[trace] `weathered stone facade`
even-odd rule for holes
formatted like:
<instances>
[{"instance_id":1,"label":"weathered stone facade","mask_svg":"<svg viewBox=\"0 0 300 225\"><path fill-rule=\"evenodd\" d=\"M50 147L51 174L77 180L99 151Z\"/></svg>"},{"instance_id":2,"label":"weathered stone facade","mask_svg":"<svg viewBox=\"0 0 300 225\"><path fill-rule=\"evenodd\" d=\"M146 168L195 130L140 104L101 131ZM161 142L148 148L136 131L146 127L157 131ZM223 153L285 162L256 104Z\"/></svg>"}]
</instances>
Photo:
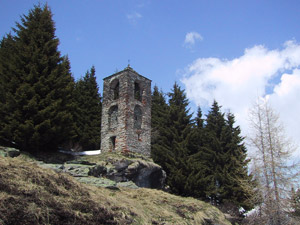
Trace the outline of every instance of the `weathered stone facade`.
<instances>
[{"instance_id":1,"label":"weathered stone facade","mask_svg":"<svg viewBox=\"0 0 300 225\"><path fill-rule=\"evenodd\" d=\"M151 80L148 79L140 75L129 66L123 70L105 78L104 77L103 92L102 115L101 138L101 152L112 151L131 151L141 153L149 156L151 147L150 143L151 139Z\"/></svg>"}]
</instances>

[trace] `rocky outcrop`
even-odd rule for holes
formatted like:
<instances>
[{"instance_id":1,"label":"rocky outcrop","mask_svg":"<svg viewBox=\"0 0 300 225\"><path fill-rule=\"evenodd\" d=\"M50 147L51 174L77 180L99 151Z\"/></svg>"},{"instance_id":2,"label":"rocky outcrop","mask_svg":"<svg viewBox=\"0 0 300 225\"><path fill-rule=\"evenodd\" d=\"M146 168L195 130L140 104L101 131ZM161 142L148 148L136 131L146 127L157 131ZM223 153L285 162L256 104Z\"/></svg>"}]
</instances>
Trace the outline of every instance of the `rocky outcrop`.
<instances>
[{"instance_id":1,"label":"rocky outcrop","mask_svg":"<svg viewBox=\"0 0 300 225\"><path fill-rule=\"evenodd\" d=\"M0 156L7 157L16 157L20 155L20 151L17 149L9 147L4 147L0 146Z\"/></svg>"},{"instance_id":2,"label":"rocky outcrop","mask_svg":"<svg viewBox=\"0 0 300 225\"><path fill-rule=\"evenodd\" d=\"M30 157L30 154L26 153L26 158L31 161L35 162L42 167L52 169L58 172L65 172L76 178L80 182L98 186L113 188L113 187L117 188L121 187L136 188L140 187L158 189L164 189L165 184L166 174L161 167L153 162L151 158L135 153L123 154L119 152L112 153L105 153L95 156L75 156L75 159L71 160L69 159L61 163L57 163L62 159L66 159L62 153L52 155L47 159L54 158L57 160L45 160L41 158ZM4 147L0 147L0 156L9 157L18 157L21 153L20 157L24 158L24 154L17 149Z\"/></svg>"},{"instance_id":3,"label":"rocky outcrop","mask_svg":"<svg viewBox=\"0 0 300 225\"><path fill-rule=\"evenodd\" d=\"M165 180L166 178L166 174L159 165L155 164L155 163L137 159L133 160L125 159L119 160L110 160L101 163L90 169L89 175L97 177L104 177L114 181L118 183L121 182L126 182L131 181L139 187L152 188L159 189L163 189Z\"/></svg>"}]
</instances>

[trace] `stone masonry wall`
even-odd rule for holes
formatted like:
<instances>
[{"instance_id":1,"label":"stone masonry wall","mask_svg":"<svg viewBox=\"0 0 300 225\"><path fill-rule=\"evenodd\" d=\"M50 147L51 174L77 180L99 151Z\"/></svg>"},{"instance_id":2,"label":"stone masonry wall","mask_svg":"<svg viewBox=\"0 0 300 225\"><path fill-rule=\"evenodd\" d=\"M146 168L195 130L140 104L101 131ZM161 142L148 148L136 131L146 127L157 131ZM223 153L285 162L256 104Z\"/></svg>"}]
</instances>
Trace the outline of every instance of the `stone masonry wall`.
<instances>
[{"instance_id":1,"label":"stone masonry wall","mask_svg":"<svg viewBox=\"0 0 300 225\"><path fill-rule=\"evenodd\" d=\"M122 71L105 78L104 77L103 94L102 116L101 139L101 149L103 152L108 151L131 151L141 153L150 156L151 144L151 81L135 72L131 67L127 67Z\"/></svg>"}]
</instances>

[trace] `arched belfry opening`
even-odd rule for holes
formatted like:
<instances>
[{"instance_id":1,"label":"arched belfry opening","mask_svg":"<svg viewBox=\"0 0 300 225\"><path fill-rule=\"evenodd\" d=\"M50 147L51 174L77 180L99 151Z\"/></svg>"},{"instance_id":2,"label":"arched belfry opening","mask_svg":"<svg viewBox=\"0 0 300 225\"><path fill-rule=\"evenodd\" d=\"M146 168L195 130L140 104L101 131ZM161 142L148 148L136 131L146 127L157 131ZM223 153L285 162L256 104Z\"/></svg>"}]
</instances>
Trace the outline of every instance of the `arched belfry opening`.
<instances>
[{"instance_id":1,"label":"arched belfry opening","mask_svg":"<svg viewBox=\"0 0 300 225\"><path fill-rule=\"evenodd\" d=\"M143 100L142 99L142 92L140 84L137 82L135 82L134 85L134 98L139 101Z\"/></svg>"},{"instance_id":2,"label":"arched belfry opening","mask_svg":"<svg viewBox=\"0 0 300 225\"><path fill-rule=\"evenodd\" d=\"M119 97L119 90L120 88L119 79L114 79L111 83L110 87L111 91L112 98L113 100L117 100Z\"/></svg>"},{"instance_id":3,"label":"arched belfry opening","mask_svg":"<svg viewBox=\"0 0 300 225\"><path fill-rule=\"evenodd\" d=\"M101 150L102 152L114 150L115 151L127 151L138 152L143 154L150 155L151 129L151 80L139 74L129 66L123 70L105 78L104 77L103 90L102 117L101 132Z\"/></svg>"}]
</instances>

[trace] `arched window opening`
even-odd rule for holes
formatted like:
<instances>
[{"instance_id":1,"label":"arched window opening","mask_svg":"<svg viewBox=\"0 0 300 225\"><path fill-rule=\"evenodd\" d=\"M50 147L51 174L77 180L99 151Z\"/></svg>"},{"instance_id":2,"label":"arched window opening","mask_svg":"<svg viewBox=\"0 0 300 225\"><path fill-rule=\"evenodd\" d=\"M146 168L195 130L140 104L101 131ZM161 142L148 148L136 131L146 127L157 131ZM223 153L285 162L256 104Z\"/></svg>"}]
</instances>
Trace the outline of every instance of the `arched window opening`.
<instances>
[{"instance_id":1,"label":"arched window opening","mask_svg":"<svg viewBox=\"0 0 300 225\"><path fill-rule=\"evenodd\" d=\"M141 101L142 95L140 85L139 83L135 82L134 85L134 98L140 101Z\"/></svg>"},{"instance_id":2,"label":"arched window opening","mask_svg":"<svg viewBox=\"0 0 300 225\"><path fill-rule=\"evenodd\" d=\"M118 126L118 106L114 105L116 106L112 106L109 111L109 127L110 129L115 128Z\"/></svg>"},{"instance_id":3,"label":"arched window opening","mask_svg":"<svg viewBox=\"0 0 300 225\"><path fill-rule=\"evenodd\" d=\"M134 112L134 128L137 129L141 129L142 121L142 112L141 107L137 105L136 107L135 105Z\"/></svg>"},{"instance_id":4,"label":"arched window opening","mask_svg":"<svg viewBox=\"0 0 300 225\"><path fill-rule=\"evenodd\" d=\"M115 100L119 98L119 81L120 80L116 79L111 82L111 83L112 99Z\"/></svg>"}]
</instances>

